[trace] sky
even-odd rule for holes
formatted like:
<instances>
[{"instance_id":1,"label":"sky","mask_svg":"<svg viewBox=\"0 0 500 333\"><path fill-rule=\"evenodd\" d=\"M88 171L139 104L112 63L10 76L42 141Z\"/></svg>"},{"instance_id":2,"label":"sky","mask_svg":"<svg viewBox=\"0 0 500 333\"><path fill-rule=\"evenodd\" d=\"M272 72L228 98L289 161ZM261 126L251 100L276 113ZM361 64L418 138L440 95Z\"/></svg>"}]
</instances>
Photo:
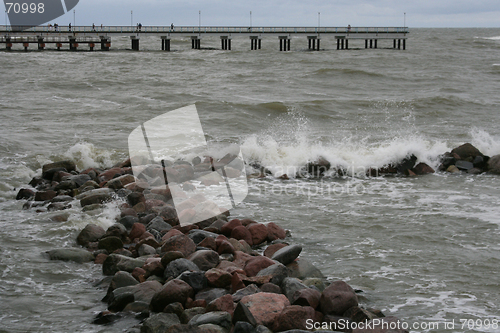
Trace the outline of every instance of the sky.
<instances>
[{"instance_id":1,"label":"sky","mask_svg":"<svg viewBox=\"0 0 500 333\"><path fill-rule=\"evenodd\" d=\"M500 27L500 0L398 0L286 0L252 0L248 1L234 0L174 0L80 0L73 15L72 11L52 21L60 25L74 24L79 25L109 25L128 26L132 24L155 25L198 26L201 22L201 26L265 26L364 26L397 26L420 27Z\"/></svg>"}]
</instances>

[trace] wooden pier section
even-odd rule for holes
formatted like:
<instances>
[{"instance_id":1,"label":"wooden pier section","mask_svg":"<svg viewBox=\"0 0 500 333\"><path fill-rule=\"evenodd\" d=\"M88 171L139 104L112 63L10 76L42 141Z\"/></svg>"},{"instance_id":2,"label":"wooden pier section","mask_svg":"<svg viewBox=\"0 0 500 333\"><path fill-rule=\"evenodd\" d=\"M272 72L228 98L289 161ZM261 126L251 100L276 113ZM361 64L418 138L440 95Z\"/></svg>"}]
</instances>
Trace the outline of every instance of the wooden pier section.
<instances>
[{"instance_id":1,"label":"wooden pier section","mask_svg":"<svg viewBox=\"0 0 500 333\"><path fill-rule=\"evenodd\" d=\"M4 44L6 50L12 50L13 44L22 44L26 52L32 44L36 44L38 50L44 50L47 44L53 44L59 51L65 44L69 50L76 51L80 45L87 45L92 52L96 46L100 44L100 50L110 51L112 36L130 36L132 50L139 50L140 36L158 36L161 41L161 50L166 51L171 51L171 39L178 37L191 37L191 49L201 49L201 41L203 36L220 36L221 50L231 50L231 42L233 38L246 37L250 39L250 50L259 50L262 46L262 38L270 36L278 37L280 51L291 51L291 40L295 37L307 37L308 50L320 50L321 36L334 36L337 45L330 46L339 50L349 49L349 40L364 40L364 48L377 49L379 40L389 41L392 48L405 50L409 31L408 27L226 27L204 26L144 26L140 27L124 26L106 26L102 27L82 26L69 27L65 26L54 27L42 26L29 28L0 25L0 45Z\"/></svg>"}]
</instances>

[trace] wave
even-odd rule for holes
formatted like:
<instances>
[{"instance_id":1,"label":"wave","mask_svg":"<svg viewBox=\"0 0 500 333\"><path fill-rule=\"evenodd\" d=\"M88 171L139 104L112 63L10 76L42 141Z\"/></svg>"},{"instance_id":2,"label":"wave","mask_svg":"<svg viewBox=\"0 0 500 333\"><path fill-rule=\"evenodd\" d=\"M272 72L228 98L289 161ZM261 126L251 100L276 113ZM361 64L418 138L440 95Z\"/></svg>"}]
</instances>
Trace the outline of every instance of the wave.
<instances>
[{"instance_id":1,"label":"wave","mask_svg":"<svg viewBox=\"0 0 500 333\"><path fill-rule=\"evenodd\" d=\"M313 72L312 76L324 75L327 76L334 74L353 76L359 75L360 76L380 77L384 77L385 75L381 73L372 72L364 70L359 69L345 68L322 68Z\"/></svg>"}]
</instances>

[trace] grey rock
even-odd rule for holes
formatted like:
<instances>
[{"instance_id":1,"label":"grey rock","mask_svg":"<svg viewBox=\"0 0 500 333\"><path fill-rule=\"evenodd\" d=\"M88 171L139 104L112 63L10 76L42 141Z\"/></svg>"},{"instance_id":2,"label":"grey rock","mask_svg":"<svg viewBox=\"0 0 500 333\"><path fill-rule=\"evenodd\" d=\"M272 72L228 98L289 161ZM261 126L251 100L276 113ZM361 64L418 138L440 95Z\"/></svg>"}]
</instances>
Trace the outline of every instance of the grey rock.
<instances>
[{"instance_id":1,"label":"grey rock","mask_svg":"<svg viewBox=\"0 0 500 333\"><path fill-rule=\"evenodd\" d=\"M123 255L112 253L106 259L103 264L103 275L113 275L119 271L123 271L132 272L134 268L143 266L147 258L131 258Z\"/></svg>"},{"instance_id":2,"label":"grey rock","mask_svg":"<svg viewBox=\"0 0 500 333\"><path fill-rule=\"evenodd\" d=\"M155 248L151 246L146 244L143 244L139 247L138 252L139 256L151 255L156 254L156 250Z\"/></svg>"},{"instance_id":3,"label":"grey rock","mask_svg":"<svg viewBox=\"0 0 500 333\"><path fill-rule=\"evenodd\" d=\"M119 221L120 224L124 225L124 227L128 230L130 230L132 227L134 223L138 223L139 222L139 218L134 216L127 215L127 216L122 217Z\"/></svg>"},{"instance_id":4,"label":"grey rock","mask_svg":"<svg viewBox=\"0 0 500 333\"><path fill-rule=\"evenodd\" d=\"M163 333L173 325L180 324L180 320L175 314L169 313L159 313L151 316L145 320L141 328L141 333Z\"/></svg>"},{"instance_id":5,"label":"grey rock","mask_svg":"<svg viewBox=\"0 0 500 333\"><path fill-rule=\"evenodd\" d=\"M170 230L172 227L169 223L165 222L162 217L158 216L154 218L147 224L146 229L146 230L150 231L151 230L155 230L159 232L163 231L164 230Z\"/></svg>"},{"instance_id":6,"label":"grey rock","mask_svg":"<svg viewBox=\"0 0 500 333\"><path fill-rule=\"evenodd\" d=\"M272 283L277 284L275 285L280 285L285 278L289 276L289 269L282 264L280 262L279 264L275 264L268 267L258 272L257 276L264 276L271 275L272 277L270 281Z\"/></svg>"},{"instance_id":7,"label":"grey rock","mask_svg":"<svg viewBox=\"0 0 500 333\"><path fill-rule=\"evenodd\" d=\"M199 244L202 241L207 237L215 238L219 236L218 234L207 231L202 230L198 229L194 229L196 230L191 230L188 235L195 243L195 244Z\"/></svg>"},{"instance_id":8,"label":"grey rock","mask_svg":"<svg viewBox=\"0 0 500 333\"><path fill-rule=\"evenodd\" d=\"M495 174L500 174L500 155L494 155L496 156L492 156L487 163L488 171Z\"/></svg>"},{"instance_id":9,"label":"grey rock","mask_svg":"<svg viewBox=\"0 0 500 333\"><path fill-rule=\"evenodd\" d=\"M199 250L201 251L197 251L190 256L189 259L195 264L199 267L200 270L205 271L210 270L208 269L214 268L218 265L220 261L218 253L212 250Z\"/></svg>"},{"instance_id":10,"label":"grey rock","mask_svg":"<svg viewBox=\"0 0 500 333\"><path fill-rule=\"evenodd\" d=\"M220 326L228 330L230 329L232 324L231 321L231 316L228 312L220 311L214 311L216 312L211 312L194 316L189 322L188 325L198 326L206 324L212 324Z\"/></svg>"},{"instance_id":11,"label":"grey rock","mask_svg":"<svg viewBox=\"0 0 500 333\"><path fill-rule=\"evenodd\" d=\"M198 292L195 297L195 300L204 299L206 302L208 304L214 300L225 295L230 293L225 289L221 288L209 288Z\"/></svg>"},{"instance_id":12,"label":"grey rock","mask_svg":"<svg viewBox=\"0 0 500 333\"><path fill-rule=\"evenodd\" d=\"M123 244L122 240L118 237L114 236L107 236L109 237L104 237L99 240L98 244L98 248L101 249L105 249L108 253L112 253L116 250L123 248Z\"/></svg>"},{"instance_id":13,"label":"grey rock","mask_svg":"<svg viewBox=\"0 0 500 333\"><path fill-rule=\"evenodd\" d=\"M246 287L241 289L232 294L233 302L236 303L240 302L243 297L257 293L261 292L261 291L255 284L251 284Z\"/></svg>"},{"instance_id":14,"label":"grey rock","mask_svg":"<svg viewBox=\"0 0 500 333\"><path fill-rule=\"evenodd\" d=\"M95 242L99 240L105 234L105 230L101 227L97 225L93 224L88 224L79 234L77 237L77 243L82 246L88 246L89 242Z\"/></svg>"},{"instance_id":15,"label":"grey rock","mask_svg":"<svg viewBox=\"0 0 500 333\"><path fill-rule=\"evenodd\" d=\"M73 261L79 263L89 262L94 260L94 257L92 253L84 249L74 248L63 248L61 249L57 249L51 250L46 252L51 260Z\"/></svg>"},{"instance_id":16,"label":"grey rock","mask_svg":"<svg viewBox=\"0 0 500 333\"><path fill-rule=\"evenodd\" d=\"M285 266L290 270L289 277L295 277L299 279L314 278L319 278L324 279L324 276L320 270L307 260L301 258Z\"/></svg>"},{"instance_id":17,"label":"grey rock","mask_svg":"<svg viewBox=\"0 0 500 333\"><path fill-rule=\"evenodd\" d=\"M283 281L281 285L281 288L284 294L289 300L291 304L293 301L293 296L296 291L307 288L309 288L304 284L299 280L300 279L287 277Z\"/></svg>"},{"instance_id":18,"label":"grey rock","mask_svg":"<svg viewBox=\"0 0 500 333\"><path fill-rule=\"evenodd\" d=\"M472 169L474 166L472 162L470 162L462 160L458 160L455 165L459 170L463 170L466 171Z\"/></svg>"},{"instance_id":19,"label":"grey rock","mask_svg":"<svg viewBox=\"0 0 500 333\"><path fill-rule=\"evenodd\" d=\"M166 279L179 277L178 276L182 273L186 271L195 272L201 271L200 270L196 264L189 260L184 258L179 258L181 259L177 259L170 262L165 269L164 274L164 278Z\"/></svg>"},{"instance_id":20,"label":"grey rock","mask_svg":"<svg viewBox=\"0 0 500 333\"><path fill-rule=\"evenodd\" d=\"M195 272L185 271L177 277L179 279L189 284L193 289L195 293L207 287L207 280L204 272Z\"/></svg>"},{"instance_id":21,"label":"grey rock","mask_svg":"<svg viewBox=\"0 0 500 333\"><path fill-rule=\"evenodd\" d=\"M302 246L300 245L289 245L279 250L273 254L272 259L277 261L283 264L284 265L291 263L298 257L302 250Z\"/></svg>"},{"instance_id":22,"label":"grey rock","mask_svg":"<svg viewBox=\"0 0 500 333\"><path fill-rule=\"evenodd\" d=\"M181 323L186 324L193 318L198 315L204 314L206 312L205 308L201 307L196 307L192 308L184 310L180 316Z\"/></svg>"}]
</instances>

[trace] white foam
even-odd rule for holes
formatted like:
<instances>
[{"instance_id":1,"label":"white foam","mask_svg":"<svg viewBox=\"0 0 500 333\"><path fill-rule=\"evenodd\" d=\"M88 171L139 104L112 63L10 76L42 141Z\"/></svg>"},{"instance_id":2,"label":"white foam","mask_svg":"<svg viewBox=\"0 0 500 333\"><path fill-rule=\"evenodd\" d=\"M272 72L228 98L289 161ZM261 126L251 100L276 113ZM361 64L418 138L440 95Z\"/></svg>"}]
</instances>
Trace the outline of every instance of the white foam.
<instances>
[{"instance_id":1,"label":"white foam","mask_svg":"<svg viewBox=\"0 0 500 333\"><path fill-rule=\"evenodd\" d=\"M484 130L477 128L472 128L469 133L472 138L471 143L477 148L484 154L489 156L493 156L495 155L500 154L500 136L494 136L490 134Z\"/></svg>"},{"instance_id":2,"label":"white foam","mask_svg":"<svg viewBox=\"0 0 500 333\"><path fill-rule=\"evenodd\" d=\"M109 167L113 165L113 162L111 158L111 152L103 149L98 149L91 143L81 142L76 144L67 150L63 155L64 157L74 161L80 170L84 170L88 168Z\"/></svg>"}]
</instances>

